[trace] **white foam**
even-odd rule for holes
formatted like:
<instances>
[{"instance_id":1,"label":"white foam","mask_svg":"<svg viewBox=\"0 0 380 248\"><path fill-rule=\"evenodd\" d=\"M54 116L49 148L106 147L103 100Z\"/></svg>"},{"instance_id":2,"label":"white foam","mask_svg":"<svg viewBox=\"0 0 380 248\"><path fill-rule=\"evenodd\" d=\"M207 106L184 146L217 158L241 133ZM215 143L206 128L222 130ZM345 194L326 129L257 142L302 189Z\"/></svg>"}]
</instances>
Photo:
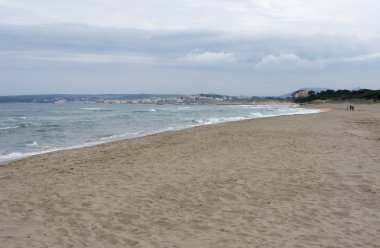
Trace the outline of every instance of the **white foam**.
<instances>
[{"instance_id":1,"label":"white foam","mask_svg":"<svg viewBox=\"0 0 380 248\"><path fill-rule=\"evenodd\" d=\"M169 127L161 130L164 131L171 131L176 129L173 127Z\"/></svg>"},{"instance_id":2,"label":"white foam","mask_svg":"<svg viewBox=\"0 0 380 248\"><path fill-rule=\"evenodd\" d=\"M76 145L61 147L53 147L47 148L44 150L32 152L13 152L6 154L0 155L0 162L4 162L23 158L36 155L49 153L59 151L87 147L106 143L112 141L142 136L150 134L151 133L130 132L132 133L128 133L117 135L113 135L108 137L104 137L97 141ZM39 144L36 141L37 145Z\"/></svg>"},{"instance_id":3,"label":"white foam","mask_svg":"<svg viewBox=\"0 0 380 248\"><path fill-rule=\"evenodd\" d=\"M21 126L13 126L9 127L6 127L0 128L0 131L4 130L15 129L19 128Z\"/></svg>"},{"instance_id":4,"label":"white foam","mask_svg":"<svg viewBox=\"0 0 380 248\"><path fill-rule=\"evenodd\" d=\"M34 141L30 143L28 143L24 146L29 147L35 147L39 145L38 142Z\"/></svg>"},{"instance_id":5,"label":"white foam","mask_svg":"<svg viewBox=\"0 0 380 248\"><path fill-rule=\"evenodd\" d=\"M137 113L154 112L158 112L157 111L156 109L148 109L146 110L137 110L131 111Z\"/></svg>"},{"instance_id":6,"label":"white foam","mask_svg":"<svg viewBox=\"0 0 380 248\"><path fill-rule=\"evenodd\" d=\"M188 107L179 107L176 109L181 110L186 110L191 108L187 106Z\"/></svg>"},{"instance_id":7,"label":"white foam","mask_svg":"<svg viewBox=\"0 0 380 248\"><path fill-rule=\"evenodd\" d=\"M244 108L255 109L272 109L276 107L280 107L282 105L240 105Z\"/></svg>"},{"instance_id":8,"label":"white foam","mask_svg":"<svg viewBox=\"0 0 380 248\"><path fill-rule=\"evenodd\" d=\"M278 112L268 114L264 113L256 112L251 113L251 116L254 118L264 118L280 116L287 116L292 115L309 114L322 112L318 109L310 109L292 108L288 108L286 109L279 109Z\"/></svg>"},{"instance_id":9,"label":"white foam","mask_svg":"<svg viewBox=\"0 0 380 248\"><path fill-rule=\"evenodd\" d=\"M250 119L246 117L237 116L239 117L235 117L217 118L210 118L204 119L204 118L196 120L194 120L194 122L199 124L200 125L207 125L220 123L233 121L237 121L241 120Z\"/></svg>"},{"instance_id":10,"label":"white foam","mask_svg":"<svg viewBox=\"0 0 380 248\"><path fill-rule=\"evenodd\" d=\"M9 160L14 159L21 158L21 157L26 155L26 157L28 153L14 152L12 153L11 153L0 156L0 161L3 160ZM29 154L33 155L30 153L29 153Z\"/></svg>"},{"instance_id":11,"label":"white foam","mask_svg":"<svg viewBox=\"0 0 380 248\"><path fill-rule=\"evenodd\" d=\"M19 152L14 152L7 154L1 155L0 158L0 162L2 162L19 159L22 158L31 156L41 154L47 153L55 151L57 151L60 149L52 149L43 151L35 152L23 152L25 153Z\"/></svg>"},{"instance_id":12,"label":"white foam","mask_svg":"<svg viewBox=\"0 0 380 248\"><path fill-rule=\"evenodd\" d=\"M255 112L253 112L252 114L251 112L251 117L254 118L262 118L266 116L261 113Z\"/></svg>"},{"instance_id":13,"label":"white foam","mask_svg":"<svg viewBox=\"0 0 380 248\"><path fill-rule=\"evenodd\" d=\"M114 135L106 136L100 138L101 141L107 141L116 140L128 137L133 137L140 134L140 132L132 132L128 133Z\"/></svg>"},{"instance_id":14,"label":"white foam","mask_svg":"<svg viewBox=\"0 0 380 248\"><path fill-rule=\"evenodd\" d=\"M87 107L89 108L80 108L83 110L96 110L94 111L98 110L102 110L102 108L98 108L94 107L95 108L91 108Z\"/></svg>"},{"instance_id":15,"label":"white foam","mask_svg":"<svg viewBox=\"0 0 380 248\"><path fill-rule=\"evenodd\" d=\"M251 108L252 105L239 105L239 107L246 108Z\"/></svg>"}]
</instances>

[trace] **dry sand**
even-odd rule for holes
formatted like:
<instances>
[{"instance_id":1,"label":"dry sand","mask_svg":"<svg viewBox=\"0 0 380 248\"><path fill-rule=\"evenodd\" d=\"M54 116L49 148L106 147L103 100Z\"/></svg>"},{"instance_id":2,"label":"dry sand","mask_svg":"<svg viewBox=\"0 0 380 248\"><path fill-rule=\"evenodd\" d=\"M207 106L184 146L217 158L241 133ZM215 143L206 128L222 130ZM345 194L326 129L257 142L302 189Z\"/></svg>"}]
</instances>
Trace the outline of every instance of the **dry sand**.
<instances>
[{"instance_id":1,"label":"dry sand","mask_svg":"<svg viewBox=\"0 0 380 248\"><path fill-rule=\"evenodd\" d=\"M279 117L221 124L153 135L137 139L121 141L86 148L50 153L8 163L0 167L0 247L220 247L380 247L380 105L356 105L356 112L347 112L344 105L334 105L334 111L319 114Z\"/></svg>"}]
</instances>

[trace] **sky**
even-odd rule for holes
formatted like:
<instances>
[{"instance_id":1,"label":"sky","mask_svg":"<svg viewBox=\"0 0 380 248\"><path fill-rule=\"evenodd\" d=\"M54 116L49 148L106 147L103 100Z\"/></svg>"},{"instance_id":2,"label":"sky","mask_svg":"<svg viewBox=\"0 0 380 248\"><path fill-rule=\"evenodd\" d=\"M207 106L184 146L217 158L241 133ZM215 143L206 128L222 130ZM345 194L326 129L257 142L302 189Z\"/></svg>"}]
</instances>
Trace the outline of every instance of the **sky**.
<instances>
[{"instance_id":1,"label":"sky","mask_svg":"<svg viewBox=\"0 0 380 248\"><path fill-rule=\"evenodd\" d=\"M123 0L68 0L62 1L40 0L0 0L0 95L71 93L75 94L130 93L168 93L187 94L210 93L253 96L273 96L288 93L304 87L319 87L337 89L348 89L361 88L380 89L380 14L380 0L232 0L141 0L137 1Z\"/></svg>"}]
</instances>

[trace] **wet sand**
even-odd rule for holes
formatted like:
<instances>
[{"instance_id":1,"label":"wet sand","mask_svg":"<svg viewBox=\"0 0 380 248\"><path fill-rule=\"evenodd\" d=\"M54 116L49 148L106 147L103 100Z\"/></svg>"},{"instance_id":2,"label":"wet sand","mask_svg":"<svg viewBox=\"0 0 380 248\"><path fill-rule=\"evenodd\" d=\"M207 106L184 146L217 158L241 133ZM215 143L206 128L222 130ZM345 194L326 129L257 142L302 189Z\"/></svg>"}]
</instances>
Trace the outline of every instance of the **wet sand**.
<instances>
[{"instance_id":1,"label":"wet sand","mask_svg":"<svg viewBox=\"0 0 380 248\"><path fill-rule=\"evenodd\" d=\"M45 154L3 164L0 168L0 247L247 247L380 247L380 105L355 105L355 112L346 112L344 104L329 104L322 107L334 107L332 111L318 114L289 116L235 122L199 127L83 148Z\"/></svg>"}]
</instances>

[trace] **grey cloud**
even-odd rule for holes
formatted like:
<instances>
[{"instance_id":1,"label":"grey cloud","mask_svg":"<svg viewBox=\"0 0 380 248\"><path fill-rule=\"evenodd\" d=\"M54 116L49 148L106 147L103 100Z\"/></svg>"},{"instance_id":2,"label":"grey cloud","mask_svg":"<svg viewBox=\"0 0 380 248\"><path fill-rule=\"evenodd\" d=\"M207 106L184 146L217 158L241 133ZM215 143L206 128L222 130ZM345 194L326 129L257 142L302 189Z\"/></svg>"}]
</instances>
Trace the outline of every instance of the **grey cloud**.
<instances>
[{"instance_id":1,"label":"grey cloud","mask_svg":"<svg viewBox=\"0 0 380 248\"><path fill-rule=\"evenodd\" d=\"M9 52L26 53L34 52L43 54L54 53L58 54L63 53L83 55L87 54L102 55L110 57L114 56L117 61L117 56L144 57L154 58L164 63L175 62L179 58L186 58L201 56L193 52L198 50L204 53L210 53L205 58L217 54L223 54L228 56L230 61L234 60L238 63L256 64L269 56L279 56L283 54L293 54L306 61L334 59L366 55L377 52L372 50L369 45L357 39L343 36L316 35L306 36L258 34L251 36L236 35L228 33L209 31L165 32L99 28L76 25L49 25L44 27L24 26L0 26L0 50Z\"/></svg>"},{"instance_id":2,"label":"grey cloud","mask_svg":"<svg viewBox=\"0 0 380 248\"><path fill-rule=\"evenodd\" d=\"M323 58L319 58L314 60L310 60L302 58L295 54L291 53L282 53L278 55L268 55L263 57L255 66L256 69L272 70L275 69L286 70L309 69L322 69L334 65L342 65L362 63L371 63L376 62L380 63L380 53L369 54L349 57L337 58L329 58L325 59Z\"/></svg>"},{"instance_id":3,"label":"grey cloud","mask_svg":"<svg viewBox=\"0 0 380 248\"><path fill-rule=\"evenodd\" d=\"M256 64L255 63L255 68L258 69L283 69L287 70L296 69L313 69L319 67L319 63L318 62L314 62L309 60L300 58L298 55L291 53L282 53L277 56L275 55L268 55L262 58L260 62Z\"/></svg>"},{"instance_id":4,"label":"grey cloud","mask_svg":"<svg viewBox=\"0 0 380 248\"><path fill-rule=\"evenodd\" d=\"M376 60L380 60L380 53L375 53L371 54L363 55L351 57L338 59L333 62L362 62Z\"/></svg>"},{"instance_id":5,"label":"grey cloud","mask_svg":"<svg viewBox=\"0 0 380 248\"><path fill-rule=\"evenodd\" d=\"M236 58L234 54L233 53L217 52L211 52L207 51L205 52L193 51L195 52L190 52L183 57L178 59L181 62L193 64L204 65L227 64L236 62Z\"/></svg>"},{"instance_id":6,"label":"grey cloud","mask_svg":"<svg viewBox=\"0 0 380 248\"><path fill-rule=\"evenodd\" d=\"M243 33L269 31L278 33L284 30L297 33L308 34L327 31L331 33L363 35L370 36L377 32L377 25L379 18L377 11L380 6L379 1L369 0L345 0L314 1L294 0L289 1L277 0L205 0L183 0L179 1L161 0L117 0L107 1L103 0L77 1L72 0L60 1L35 0L31 1L21 0L8 1L4 0L0 2L0 15L2 19L0 23L12 25L38 25L72 23L102 27L111 27L137 29L162 30L184 29L191 30L207 29L212 30L234 31L238 30Z\"/></svg>"},{"instance_id":7,"label":"grey cloud","mask_svg":"<svg viewBox=\"0 0 380 248\"><path fill-rule=\"evenodd\" d=\"M267 95L287 92L305 86L322 86L333 87L332 84L339 88L376 85L373 77L380 76L377 72L380 68L379 55L380 51L373 41L365 41L348 36L330 35L299 35L262 33L251 35L247 34L209 31L152 31L91 27L80 25L48 25L46 26L0 26L0 70L2 77L0 82L3 90L9 88L8 92L27 89L33 84L37 90L81 88L81 92L100 93L105 89L115 89L108 92L158 92L167 86L167 92L191 93L208 92L235 94ZM275 87L277 92L272 92Z\"/></svg>"}]
</instances>

